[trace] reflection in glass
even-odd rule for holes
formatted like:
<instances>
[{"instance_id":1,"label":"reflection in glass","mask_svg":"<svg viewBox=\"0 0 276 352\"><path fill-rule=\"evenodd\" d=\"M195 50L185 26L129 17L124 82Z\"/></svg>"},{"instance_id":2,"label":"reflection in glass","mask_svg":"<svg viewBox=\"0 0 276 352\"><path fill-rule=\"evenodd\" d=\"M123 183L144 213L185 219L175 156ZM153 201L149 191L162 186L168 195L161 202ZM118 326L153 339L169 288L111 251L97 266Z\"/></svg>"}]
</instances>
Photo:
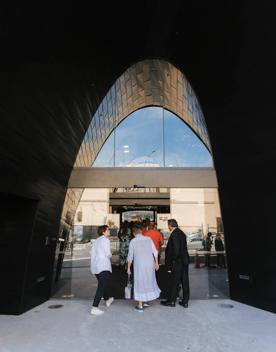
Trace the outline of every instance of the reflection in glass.
<instances>
[{"instance_id":1,"label":"reflection in glass","mask_svg":"<svg viewBox=\"0 0 276 352\"><path fill-rule=\"evenodd\" d=\"M115 157L115 165L118 167L163 167L163 151L162 114L162 108L154 107L150 107L136 111L127 118L117 127L116 132Z\"/></svg>"},{"instance_id":2,"label":"reflection in glass","mask_svg":"<svg viewBox=\"0 0 276 352\"><path fill-rule=\"evenodd\" d=\"M213 164L211 155L205 146L193 131L179 118L177 116L166 110L164 110L164 117L165 151L165 167L213 167Z\"/></svg>"},{"instance_id":3,"label":"reflection in glass","mask_svg":"<svg viewBox=\"0 0 276 352\"><path fill-rule=\"evenodd\" d=\"M93 166L98 167L114 167L114 134L115 136L114 130L107 139L99 153L93 165Z\"/></svg>"},{"instance_id":4,"label":"reflection in glass","mask_svg":"<svg viewBox=\"0 0 276 352\"><path fill-rule=\"evenodd\" d=\"M134 112L121 122L108 138L98 155L93 166L104 167L206 167L213 167L213 164L211 155L205 146L193 131L182 120L172 113L160 107L147 107Z\"/></svg>"}]
</instances>

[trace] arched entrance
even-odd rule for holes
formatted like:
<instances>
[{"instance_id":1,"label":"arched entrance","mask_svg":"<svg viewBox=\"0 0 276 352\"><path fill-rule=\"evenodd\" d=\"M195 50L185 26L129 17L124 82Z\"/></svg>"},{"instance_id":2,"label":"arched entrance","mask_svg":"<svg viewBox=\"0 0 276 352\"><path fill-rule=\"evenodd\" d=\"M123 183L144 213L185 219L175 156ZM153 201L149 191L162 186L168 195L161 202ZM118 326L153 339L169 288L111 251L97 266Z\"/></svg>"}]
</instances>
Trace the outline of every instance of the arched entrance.
<instances>
[{"instance_id":1,"label":"arched entrance","mask_svg":"<svg viewBox=\"0 0 276 352\"><path fill-rule=\"evenodd\" d=\"M103 145L108 137L120 122L127 116L140 108L147 106L158 106L174 113L185 122L197 135L205 145L208 150L211 151L211 146L203 114L200 107L198 100L191 86L181 71L168 62L160 60L146 60L137 63L130 67L122 76L118 78L101 103L92 119L83 141L76 159L74 167L91 167ZM81 195L81 191L69 189L66 196L61 221L62 227L66 227L71 224L79 200Z\"/></svg>"},{"instance_id":2,"label":"arched entrance","mask_svg":"<svg viewBox=\"0 0 276 352\"><path fill-rule=\"evenodd\" d=\"M210 143L203 115L196 97L190 85L182 73L169 63L158 60L147 60L136 64L129 69L116 82L102 102L92 120L80 149L70 181L63 212L62 224L63 238L60 249L56 278L58 279L67 242L77 207L84 189L89 187L102 189L106 187L120 188L139 188L158 187L168 187L170 194L182 194L173 190L177 187L190 189L197 188L202 190L202 194L206 193L206 188L217 188L216 177L212 161ZM149 145L148 151L143 150L141 156L135 152L135 135L140 136L136 124L128 125L129 120L135 120L134 115L139 115L137 120L142 121L142 115L145 111L149 112L144 119L147 123L145 131L153 131L158 134L161 141L160 145ZM182 147L182 153L172 150L172 139L174 134L187 139L178 147ZM198 142L198 161L193 160L193 150L188 148L189 144L188 132L197 138L193 139L194 147ZM216 217L216 226L212 226L201 223L202 235L213 227L214 233L218 231L218 223L222 223L220 212ZM140 203L140 210L146 210L146 204ZM138 211L138 204L134 200L133 209ZM187 225L183 225L184 232L190 232ZM183 153L186 152L186 159L181 159ZM188 200L176 198L176 202ZM186 127L186 132L181 130L182 125ZM154 126L150 124L153 117ZM219 202L216 194L218 209ZM197 199L197 206L201 202Z\"/></svg>"}]
</instances>

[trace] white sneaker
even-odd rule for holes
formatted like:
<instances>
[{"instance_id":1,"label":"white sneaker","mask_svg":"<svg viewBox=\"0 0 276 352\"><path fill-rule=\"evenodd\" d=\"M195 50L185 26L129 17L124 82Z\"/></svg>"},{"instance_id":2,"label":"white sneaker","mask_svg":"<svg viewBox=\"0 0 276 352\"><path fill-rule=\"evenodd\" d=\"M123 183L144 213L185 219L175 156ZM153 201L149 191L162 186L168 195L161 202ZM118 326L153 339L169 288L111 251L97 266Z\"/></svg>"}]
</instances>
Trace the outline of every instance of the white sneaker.
<instances>
[{"instance_id":1,"label":"white sneaker","mask_svg":"<svg viewBox=\"0 0 276 352\"><path fill-rule=\"evenodd\" d=\"M106 299L106 303L105 301L107 307L111 307L109 306L113 303L114 299L115 298L111 297L107 300Z\"/></svg>"},{"instance_id":2,"label":"white sneaker","mask_svg":"<svg viewBox=\"0 0 276 352\"><path fill-rule=\"evenodd\" d=\"M104 314L104 311L101 310L97 307L92 307L91 312L92 315L100 315Z\"/></svg>"}]
</instances>

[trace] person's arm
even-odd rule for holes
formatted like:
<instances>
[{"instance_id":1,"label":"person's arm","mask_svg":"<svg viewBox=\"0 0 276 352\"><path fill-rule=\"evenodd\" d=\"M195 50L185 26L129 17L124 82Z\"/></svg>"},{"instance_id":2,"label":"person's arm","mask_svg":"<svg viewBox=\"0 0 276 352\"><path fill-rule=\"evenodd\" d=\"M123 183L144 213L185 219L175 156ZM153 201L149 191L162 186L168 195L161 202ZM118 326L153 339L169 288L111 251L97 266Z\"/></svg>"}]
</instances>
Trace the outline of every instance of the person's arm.
<instances>
[{"instance_id":1,"label":"person's arm","mask_svg":"<svg viewBox=\"0 0 276 352\"><path fill-rule=\"evenodd\" d=\"M159 269L158 257L155 257L155 270L158 271Z\"/></svg>"},{"instance_id":2,"label":"person's arm","mask_svg":"<svg viewBox=\"0 0 276 352\"><path fill-rule=\"evenodd\" d=\"M160 231L160 238L159 243L160 241L160 245L161 247L164 243L164 237L162 233Z\"/></svg>"},{"instance_id":3,"label":"person's arm","mask_svg":"<svg viewBox=\"0 0 276 352\"><path fill-rule=\"evenodd\" d=\"M132 274L131 273L131 268L130 270L133 261L134 253L133 246L133 242L131 241L129 245L129 249L127 259L128 264L127 271L128 275Z\"/></svg>"},{"instance_id":4,"label":"person's arm","mask_svg":"<svg viewBox=\"0 0 276 352\"><path fill-rule=\"evenodd\" d=\"M180 254L180 248L181 242L180 244L180 239L177 233L174 233L172 238L173 242L172 260L172 261L176 261L179 258Z\"/></svg>"},{"instance_id":5,"label":"person's arm","mask_svg":"<svg viewBox=\"0 0 276 352\"><path fill-rule=\"evenodd\" d=\"M111 248L110 240L106 238L106 241L104 241L103 247L105 255L110 259L112 257Z\"/></svg>"},{"instance_id":6,"label":"person's arm","mask_svg":"<svg viewBox=\"0 0 276 352\"><path fill-rule=\"evenodd\" d=\"M120 230L117 235L118 238L120 242L122 241L121 236Z\"/></svg>"},{"instance_id":7,"label":"person's arm","mask_svg":"<svg viewBox=\"0 0 276 352\"><path fill-rule=\"evenodd\" d=\"M132 261L128 261L127 274L130 275L131 275L131 269Z\"/></svg>"},{"instance_id":8,"label":"person's arm","mask_svg":"<svg viewBox=\"0 0 276 352\"><path fill-rule=\"evenodd\" d=\"M165 264L167 271L171 271L172 267L172 250L173 244L172 239L173 238L169 237L165 251Z\"/></svg>"},{"instance_id":9,"label":"person's arm","mask_svg":"<svg viewBox=\"0 0 276 352\"><path fill-rule=\"evenodd\" d=\"M153 253L155 264L155 270L157 271L159 269L158 256L158 252L152 240L151 241L152 253Z\"/></svg>"}]
</instances>

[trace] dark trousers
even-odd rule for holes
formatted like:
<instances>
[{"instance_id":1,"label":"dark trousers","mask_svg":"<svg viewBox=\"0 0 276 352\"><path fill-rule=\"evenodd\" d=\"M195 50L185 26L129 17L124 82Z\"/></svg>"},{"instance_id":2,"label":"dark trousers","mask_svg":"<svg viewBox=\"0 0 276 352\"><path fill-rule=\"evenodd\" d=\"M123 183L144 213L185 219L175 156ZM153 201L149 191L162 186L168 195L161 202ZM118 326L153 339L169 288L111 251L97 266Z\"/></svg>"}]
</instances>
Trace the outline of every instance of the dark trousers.
<instances>
[{"instance_id":1,"label":"dark trousers","mask_svg":"<svg viewBox=\"0 0 276 352\"><path fill-rule=\"evenodd\" d=\"M225 259L224 254L217 254L217 266L220 267L225 267Z\"/></svg>"},{"instance_id":2,"label":"dark trousers","mask_svg":"<svg viewBox=\"0 0 276 352\"><path fill-rule=\"evenodd\" d=\"M209 253L205 254L205 265L208 267L212 266L211 265L211 260L210 262L211 257Z\"/></svg>"},{"instance_id":3,"label":"dark trousers","mask_svg":"<svg viewBox=\"0 0 276 352\"><path fill-rule=\"evenodd\" d=\"M98 307L99 304L102 297L104 297L104 301L105 300L109 299L107 288L110 275L110 272L108 271L103 271L98 274L96 274L96 277L98 281L98 285L96 293L94 299L93 303L93 307Z\"/></svg>"},{"instance_id":4,"label":"dark trousers","mask_svg":"<svg viewBox=\"0 0 276 352\"><path fill-rule=\"evenodd\" d=\"M161 255L159 252L158 257L158 263L160 263Z\"/></svg>"},{"instance_id":5,"label":"dark trousers","mask_svg":"<svg viewBox=\"0 0 276 352\"><path fill-rule=\"evenodd\" d=\"M171 272L172 279L171 288L171 292L169 300L172 302L176 302L177 297L179 293L179 289L180 285L182 286L183 298L183 303L188 303L189 298L190 294L189 285L189 281L188 270L189 266L188 265L184 265L180 263L176 263L173 265L172 274Z\"/></svg>"}]
</instances>

